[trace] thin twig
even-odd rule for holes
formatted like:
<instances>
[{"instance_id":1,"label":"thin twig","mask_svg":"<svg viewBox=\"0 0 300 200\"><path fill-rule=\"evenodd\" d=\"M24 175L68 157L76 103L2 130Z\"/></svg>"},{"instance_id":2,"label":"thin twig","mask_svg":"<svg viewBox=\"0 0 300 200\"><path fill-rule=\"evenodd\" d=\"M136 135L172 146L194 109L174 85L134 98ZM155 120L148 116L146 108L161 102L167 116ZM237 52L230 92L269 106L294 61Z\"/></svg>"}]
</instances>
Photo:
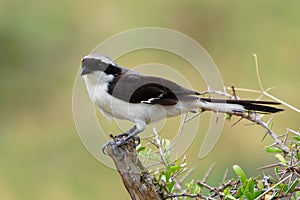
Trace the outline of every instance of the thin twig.
<instances>
[{"instance_id":1,"label":"thin twig","mask_svg":"<svg viewBox=\"0 0 300 200\"><path fill-rule=\"evenodd\" d=\"M258 62L257 55L255 54L251 54L254 56L256 71L256 73L258 81L261 91L264 91L262 83L259 72L258 66Z\"/></svg>"},{"instance_id":2,"label":"thin twig","mask_svg":"<svg viewBox=\"0 0 300 200\"><path fill-rule=\"evenodd\" d=\"M229 171L227 167L226 169L223 176L222 183L225 182L226 178L227 180L228 173Z\"/></svg>"},{"instance_id":3,"label":"thin twig","mask_svg":"<svg viewBox=\"0 0 300 200\"><path fill-rule=\"evenodd\" d=\"M155 139L154 137L155 143L156 143L159 150L159 154L163 162L164 166L168 166L168 164L165 158L164 153L162 147L161 140L159 138L158 133L154 127L153 130L153 131L155 135Z\"/></svg>"},{"instance_id":4,"label":"thin twig","mask_svg":"<svg viewBox=\"0 0 300 200\"><path fill-rule=\"evenodd\" d=\"M234 123L233 123L231 127L233 127L243 120L242 116L241 118Z\"/></svg>"},{"instance_id":5,"label":"thin twig","mask_svg":"<svg viewBox=\"0 0 300 200\"><path fill-rule=\"evenodd\" d=\"M294 130L287 128L287 131L292 133L298 136L300 136L300 133Z\"/></svg>"},{"instance_id":6,"label":"thin twig","mask_svg":"<svg viewBox=\"0 0 300 200\"><path fill-rule=\"evenodd\" d=\"M296 112L300 113L300 109L297 108L278 98L268 93L267 90L263 91L261 91L253 89L239 88L235 88L236 91L248 92L262 94L285 106L292 110L296 111ZM230 87L226 87L226 89L230 90L231 89Z\"/></svg>"},{"instance_id":7,"label":"thin twig","mask_svg":"<svg viewBox=\"0 0 300 200\"><path fill-rule=\"evenodd\" d=\"M230 114L242 117L243 118L255 123L259 125L265 129L265 130L275 141L285 153L289 153L290 151L288 147L280 140L279 140L277 135L270 129L269 128L266 123L262 121L260 117L256 115L247 114L238 112L232 112Z\"/></svg>"},{"instance_id":8,"label":"thin twig","mask_svg":"<svg viewBox=\"0 0 300 200\"><path fill-rule=\"evenodd\" d=\"M186 123L198 116L201 112L198 112L194 114L190 117L186 119L185 120L184 122Z\"/></svg>"},{"instance_id":9,"label":"thin twig","mask_svg":"<svg viewBox=\"0 0 300 200\"><path fill-rule=\"evenodd\" d=\"M276 163L268 165L261 167L257 168L257 170L261 170L271 168L278 166L282 166L282 163Z\"/></svg>"},{"instance_id":10,"label":"thin twig","mask_svg":"<svg viewBox=\"0 0 300 200\"><path fill-rule=\"evenodd\" d=\"M184 113L183 118L182 118L179 130L179 135L183 135L182 134L184 127L184 126L186 122L186 120L188 113Z\"/></svg>"},{"instance_id":11,"label":"thin twig","mask_svg":"<svg viewBox=\"0 0 300 200\"><path fill-rule=\"evenodd\" d=\"M204 176L202 180L202 182L206 182L209 177L214 169L216 165L216 162L214 162L209 168L205 175Z\"/></svg>"},{"instance_id":12,"label":"thin twig","mask_svg":"<svg viewBox=\"0 0 300 200\"><path fill-rule=\"evenodd\" d=\"M293 106L278 98L273 96L273 95L270 94L266 92L263 92L264 95L280 103L293 110L299 113L300 113L300 109L297 108Z\"/></svg>"},{"instance_id":13,"label":"thin twig","mask_svg":"<svg viewBox=\"0 0 300 200\"><path fill-rule=\"evenodd\" d=\"M198 198L196 197L205 199L210 200L214 200L214 198L211 198L203 195L199 193L195 194L192 194L183 193L179 194L169 194L162 198L164 199L175 198L179 197L183 197Z\"/></svg>"},{"instance_id":14,"label":"thin twig","mask_svg":"<svg viewBox=\"0 0 300 200\"><path fill-rule=\"evenodd\" d=\"M233 95L234 99L238 100L241 99L237 96L236 91L234 86L231 86L232 92L232 97Z\"/></svg>"},{"instance_id":15,"label":"thin twig","mask_svg":"<svg viewBox=\"0 0 300 200\"><path fill-rule=\"evenodd\" d=\"M275 184L259 196L254 200L259 200L260 199L265 195L275 188L280 184L284 182L285 181L290 178L291 175L290 175L286 177Z\"/></svg>"},{"instance_id":16,"label":"thin twig","mask_svg":"<svg viewBox=\"0 0 300 200\"><path fill-rule=\"evenodd\" d=\"M215 188L211 186L210 186L204 182L200 181L199 181L196 183L200 186L202 186L210 190L211 191L217 192L219 191Z\"/></svg>"},{"instance_id":17,"label":"thin twig","mask_svg":"<svg viewBox=\"0 0 300 200\"><path fill-rule=\"evenodd\" d=\"M287 132L283 140L283 142L286 146L286 143L289 133Z\"/></svg>"},{"instance_id":18,"label":"thin twig","mask_svg":"<svg viewBox=\"0 0 300 200\"><path fill-rule=\"evenodd\" d=\"M196 166L191 167L186 173L185 171L185 173L180 179L181 184L183 182L184 182L187 177L195 170Z\"/></svg>"}]
</instances>

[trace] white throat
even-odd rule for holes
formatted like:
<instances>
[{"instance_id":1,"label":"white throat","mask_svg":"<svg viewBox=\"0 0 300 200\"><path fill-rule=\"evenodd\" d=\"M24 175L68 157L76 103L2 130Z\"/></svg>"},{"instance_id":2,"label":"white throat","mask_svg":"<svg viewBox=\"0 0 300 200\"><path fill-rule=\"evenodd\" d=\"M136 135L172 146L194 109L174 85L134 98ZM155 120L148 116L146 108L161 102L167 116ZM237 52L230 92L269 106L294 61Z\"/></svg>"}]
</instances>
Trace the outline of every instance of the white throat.
<instances>
[{"instance_id":1,"label":"white throat","mask_svg":"<svg viewBox=\"0 0 300 200\"><path fill-rule=\"evenodd\" d=\"M112 75L108 75L103 72L99 71L97 71L90 74L84 75L83 77L89 96L94 103L96 103L96 96L97 92L107 92L108 90L108 84L113 80L114 76Z\"/></svg>"}]
</instances>

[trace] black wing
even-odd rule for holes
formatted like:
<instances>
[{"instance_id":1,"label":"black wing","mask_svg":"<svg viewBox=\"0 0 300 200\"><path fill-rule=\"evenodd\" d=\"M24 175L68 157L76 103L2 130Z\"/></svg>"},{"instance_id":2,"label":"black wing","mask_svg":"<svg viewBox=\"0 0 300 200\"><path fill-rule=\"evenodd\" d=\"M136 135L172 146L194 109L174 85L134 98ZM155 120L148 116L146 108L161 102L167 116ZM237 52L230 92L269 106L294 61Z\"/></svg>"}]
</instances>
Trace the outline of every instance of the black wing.
<instances>
[{"instance_id":1,"label":"black wing","mask_svg":"<svg viewBox=\"0 0 300 200\"><path fill-rule=\"evenodd\" d=\"M191 100L196 99L195 95L199 95L199 93L182 87L175 83L166 79L156 77L148 76L144 76L140 74L136 73L129 72L118 76L111 82L108 89L108 93L115 97L127 102L132 103L158 104L163 105L175 105L178 101Z\"/></svg>"}]
</instances>

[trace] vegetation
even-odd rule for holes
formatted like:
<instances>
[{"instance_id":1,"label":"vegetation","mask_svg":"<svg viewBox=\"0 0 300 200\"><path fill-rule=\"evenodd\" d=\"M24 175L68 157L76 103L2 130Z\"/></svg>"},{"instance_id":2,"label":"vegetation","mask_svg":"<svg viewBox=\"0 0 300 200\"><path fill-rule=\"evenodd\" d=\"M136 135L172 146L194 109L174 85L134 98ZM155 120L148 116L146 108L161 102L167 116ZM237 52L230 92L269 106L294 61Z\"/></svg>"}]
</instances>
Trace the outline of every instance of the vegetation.
<instances>
[{"instance_id":1,"label":"vegetation","mask_svg":"<svg viewBox=\"0 0 300 200\"><path fill-rule=\"evenodd\" d=\"M291 199L300 199L300 193L299 181L300 175L300 133L295 131L289 130L282 140L287 144L288 152L283 151L282 149L274 144L266 147L266 151L276 158L274 163L260 168L260 170L265 169L272 169L269 174L265 174L254 177L248 177L242 168L236 164L232 167L237 177L229 178L225 174L222 182L217 186L209 186L206 182L213 170L214 165L209 169L205 176L202 180L192 180L184 184L184 180L191 171L187 168L187 160L185 156L182 160L177 159L171 162L170 158L172 146L169 140L157 137L149 143L154 145L155 149L143 146L139 147L138 152L143 164L147 166L148 160L157 161L157 165L162 166L150 172L156 179L163 194L163 199L244 199L254 200L255 199L275 199L287 197ZM289 134L293 135L292 140L287 140Z\"/></svg>"}]
</instances>

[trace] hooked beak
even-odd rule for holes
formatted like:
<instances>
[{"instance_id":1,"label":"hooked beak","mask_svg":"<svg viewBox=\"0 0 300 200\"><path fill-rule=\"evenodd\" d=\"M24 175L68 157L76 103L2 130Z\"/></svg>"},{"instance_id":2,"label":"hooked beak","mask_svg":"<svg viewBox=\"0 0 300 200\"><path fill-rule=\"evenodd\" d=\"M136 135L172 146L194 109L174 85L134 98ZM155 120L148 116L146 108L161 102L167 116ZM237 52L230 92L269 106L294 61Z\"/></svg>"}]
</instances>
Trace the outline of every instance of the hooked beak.
<instances>
[{"instance_id":1,"label":"hooked beak","mask_svg":"<svg viewBox=\"0 0 300 200\"><path fill-rule=\"evenodd\" d=\"M82 68L81 75L81 76L91 73L84 65Z\"/></svg>"}]
</instances>

